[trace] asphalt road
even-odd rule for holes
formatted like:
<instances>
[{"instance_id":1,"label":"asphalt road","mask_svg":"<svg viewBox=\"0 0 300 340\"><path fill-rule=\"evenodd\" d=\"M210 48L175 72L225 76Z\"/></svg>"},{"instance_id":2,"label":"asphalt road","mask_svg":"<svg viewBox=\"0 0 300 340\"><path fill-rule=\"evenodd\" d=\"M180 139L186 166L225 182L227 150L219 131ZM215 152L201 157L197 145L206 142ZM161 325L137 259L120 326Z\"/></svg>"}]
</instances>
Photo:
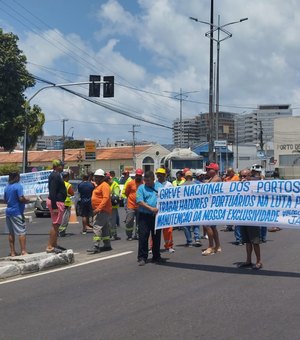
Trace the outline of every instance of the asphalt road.
<instances>
[{"instance_id":1,"label":"asphalt road","mask_svg":"<svg viewBox=\"0 0 300 340\"><path fill-rule=\"evenodd\" d=\"M182 231L174 231L176 253L162 255L169 259L164 265L148 264L144 267L137 266L136 257L137 241L125 241L123 225L121 229L122 240L112 242L113 252L87 256L85 249L90 246L92 235L79 235L80 223L69 227L70 235L60 241L62 245L73 249L76 254L75 266L66 266L38 274L22 277L22 280L9 280L0 282L0 316L1 324L0 339L178 339L299 339L300 331L300 258L299 251L300 231L286 229L275 233L269 233L267 243L262 245L262 259L264 267L260 272L249 269L236 269L236 263L245 260L245 247L232 245L233 233L220 231L222 253L207 257L201 256L201 248L183 248L185 239ZM35 219L29 226L28 249L35 252L44 250L47 241L48 227L50 222L49 218ZM6 235L0 234L0 257L7 254L7 242ZM1 228L4 220L0 219ZM208 243L204 240L203 247Z\"/></svg>"}]
</instances>

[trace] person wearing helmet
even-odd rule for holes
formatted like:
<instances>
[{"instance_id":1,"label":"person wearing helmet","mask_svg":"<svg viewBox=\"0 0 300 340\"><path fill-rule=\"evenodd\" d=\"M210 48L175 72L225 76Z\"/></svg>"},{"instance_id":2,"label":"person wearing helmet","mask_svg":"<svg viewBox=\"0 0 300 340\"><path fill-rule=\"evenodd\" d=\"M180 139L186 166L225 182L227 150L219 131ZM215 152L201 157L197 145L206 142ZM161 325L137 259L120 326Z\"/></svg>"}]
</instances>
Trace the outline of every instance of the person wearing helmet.
<instances>
[{"instance_id":1,"label":"person wearing helmet","mask_svg":"<svg viewBox=\"0 0 300 340\"><path fill-rule=\"evenodd\" d=\"M138 206L136 202L136 193L138 188L143 182L143 169L136 169L135 174L135 180L129 181L125 189L125 195L127 199L127 207L125 225L125 229L128 241L132 241L134 239L138 240ZM135 225L134 223L135 220Z\"/></svg>"},{"instance_id":2,"label":"person wearing helmet","mask_svg":"<svg viewBox=\"0 0 300 340\"><path fill-rule=\"evenodd\" d=\"M48 185L49 195L47 201L47 206L49 209L51 215L52 225L50 230L48 243L46 249L46 253L60 253L66 249L57 245L57 241L58 231L59 227L62 222L63 215L65 210L65 205L64 203L67 196L66 188L63 180L61 174L63 170L64 164L61 160L56 159L52 161L53 170L48 178Z\"/></svg>"},{"instance_id":3,"label":"person wearing helmet","mask_svg":"<svg viewBox=\"0 0 300 340\"><path fill-rule=\"evenodd\" d=\"M92 248L87 250L87 252L92 253L98 253L102 251L108 251L112 250L110 239L110 216L112 213L112 206L111 199L110 188L109 184L105 181L106 177L105 172L101 169L97 169L94 174L94 177L97 187L93 190L92 195L92 202L93 214L95 218L93 227L94 237L93 236L94 245ZM104 246L100 247L100 242L103 241Z\"/></svg>"},{"instance_id":4,"label":"person wearing helmet","mask_svg":"<svg viewBox=\"0 0 300 340\"><path fill-rule=\"evenodd\" d=\"M116 181L115 182L109 171L106 175L106 180L110 187L111 194L112 212L111 216L110 217L110 237L112 241L115 240L121 240L121 238L117 235L118 215L119 217L118 210L119 206L120 188L119 184Z\"/></svg>"},{"instance_id":5,"label":"person wearing helmet","mask_svg":"<svg viewBox=\"0 0 300 340\"><path fill-rule=\"evenodd\" d=\"M202 255L205 256L210 255L221 252L221 250L218 231L216 225L212 225L214 226L205 226L205 229L208 236L209 245L207 249L202 252ZM205 183L208 183L220 182L222 181L218 174L219 168L218 164L216 163L210 163L210 164L206 166L206 169L208 178Z\"/></svg>"}]
</instances>

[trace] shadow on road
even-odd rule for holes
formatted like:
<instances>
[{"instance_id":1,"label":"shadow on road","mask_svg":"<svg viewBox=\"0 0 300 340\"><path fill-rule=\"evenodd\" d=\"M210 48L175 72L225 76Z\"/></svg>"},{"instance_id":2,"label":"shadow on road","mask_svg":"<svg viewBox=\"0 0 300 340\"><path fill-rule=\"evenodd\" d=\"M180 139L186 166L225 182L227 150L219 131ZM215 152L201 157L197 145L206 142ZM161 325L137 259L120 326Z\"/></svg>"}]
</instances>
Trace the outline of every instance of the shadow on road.
<instances>
[{"instance_id":1,"label":"shadow on road","mask_svg":"<svg viewBox=\"0 0 300 340\"><path fill-rule=\"evenodd\" d=\"M280 271L268 270L263 269L259 270L246 269L242 268L236 268L220 266L213 265L199 264L192 264L176 262L167 262L163 264L163 266L191 270L196 270L209 272L224 273L230 274L247 275L269 276L274 277L283 277L300 278L300 273Z\"/></svg>"}]
</instances>

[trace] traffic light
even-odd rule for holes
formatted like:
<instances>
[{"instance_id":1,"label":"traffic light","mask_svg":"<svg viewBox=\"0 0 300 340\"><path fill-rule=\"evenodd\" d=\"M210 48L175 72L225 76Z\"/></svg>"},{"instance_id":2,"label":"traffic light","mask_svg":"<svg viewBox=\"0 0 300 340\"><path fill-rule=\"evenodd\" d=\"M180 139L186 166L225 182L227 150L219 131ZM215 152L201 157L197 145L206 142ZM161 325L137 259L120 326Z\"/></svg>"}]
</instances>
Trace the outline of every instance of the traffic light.
<instances>
[{"instance_id":1,"label":"traffic light","mask_svg":"<svg viewBox=\"0 0 300 340\"><path fill-rule=\"evenodd\" d=\"M90 75L89 80L89 81L93 83L90 83L89 86L89 97L100 97L100 86L101 76L99 75ZM97 83L94 82L96 81Z\"/></svg>"},{"instance_id":2,"label":"traffic light","mask_svg":"<svg viewBox=\"0 0 300 340\"><path fill-rule=\"evenodd\" d=\"M103 79L104 82L103 87L103 97L114 97L114 76L104 76Z\"/></svg>"}]
</instances>

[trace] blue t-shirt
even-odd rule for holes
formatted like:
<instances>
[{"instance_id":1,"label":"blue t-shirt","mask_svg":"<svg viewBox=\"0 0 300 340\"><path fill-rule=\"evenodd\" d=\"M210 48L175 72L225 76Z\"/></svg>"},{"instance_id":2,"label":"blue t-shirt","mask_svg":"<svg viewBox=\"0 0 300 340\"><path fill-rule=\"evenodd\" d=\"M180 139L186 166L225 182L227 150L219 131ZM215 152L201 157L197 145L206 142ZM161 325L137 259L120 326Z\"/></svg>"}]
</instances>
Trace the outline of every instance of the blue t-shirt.
<instances>
[{"instance_id":1,"label":"blue t-shirt","mask_svg":"<svg viewBox=\"0 0 300 340\"><path fill-rule=\"evenodd\" d=\"M143 184L139 186L136 195L136 201L137 203L141 202L145 202L147 204L152 207L156 207L157 205L157 191L164 186L160 183L155 181L153 189ZM153 213L149 210L143 207L139 206L138 210L143 213L151 214Z\"/></svg>"},{"instance_id":2,"label":"blue t-shirt","mask_svg":"<svg viewBox=\"0 0 300 340\"><path fill-rule=\"evenodd\" d=\"M4 198L7 204L6 212L6 216L18 216L23 214L25 209L25 203L20 202L19 199L23 194L23 189L22 185L18 182L17 183L9 184L6 187L4 193Z\"/></svg>"},{"instance_id":3,"label":"blue t-shirt","mask_svg":"<svg viewBox=\"0 0 300 340\"><path fill-rule=\"evenodd\" d=\"M83 202L92 200L91 199L92 193L95 187L94 186L91 182L87 181L82 181L78 186L78 191L80 195L80 197Z\"/></svg>"}]
</instances>

